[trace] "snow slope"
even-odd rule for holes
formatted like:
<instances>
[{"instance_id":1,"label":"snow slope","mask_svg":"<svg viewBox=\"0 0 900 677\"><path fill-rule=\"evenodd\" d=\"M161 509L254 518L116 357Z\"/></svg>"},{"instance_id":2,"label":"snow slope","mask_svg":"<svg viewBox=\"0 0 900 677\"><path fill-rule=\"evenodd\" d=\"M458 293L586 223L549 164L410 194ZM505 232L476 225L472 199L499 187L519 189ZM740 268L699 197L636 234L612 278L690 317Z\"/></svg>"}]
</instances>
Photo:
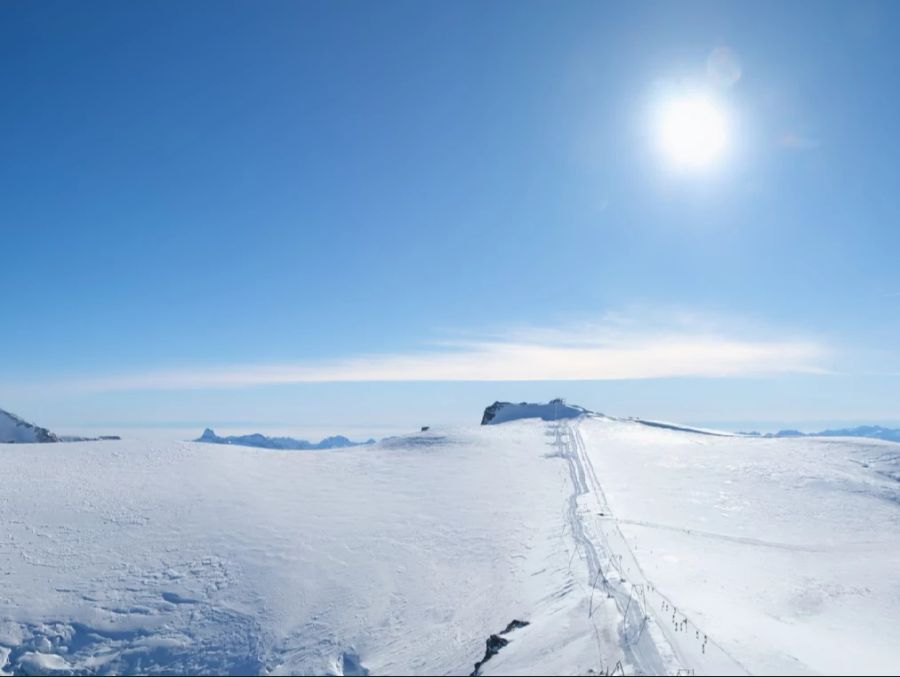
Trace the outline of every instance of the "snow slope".
<instances>
[{"instance_id":1,"label":"snow slope","mask_svg":"<svg viewBox=\"0 0 900 677\"><path fill-rule=\"evenodd\" d=\"M11 445L0 450L0 672L185 673L468 674L485 655L486 640L518 619L530 624L502 635L508 642L481 667L482 674L678 673L713 674L896 671L900 650L892 640L900 621L900 496L900 446L879 442L721 437L585 415L557 421L524 418L500 425L434 430L325 454L173 442L131 441L82 442L65 445Z\"/></svg>"},{"instance_id":2,"label":"snow slope","mask_svg":"<svg viewBox=\"0 0 900 677\"><path fill-rule=\"evenodd\" d=\"M57 437L47 429L36 426L7 411L0 409L0 443L57 442Z\"/></svg>"},{"instance_id":3,"label":"snow slope","mask_svg":"<svg viewBox=\"0 0 900 677\"><path fill-rule=\"evenodd\" d=\"M887 442L854 440L726 438L672 431L593 418L579 422L573 432L584 459L602 490L600 528L612 535L614 551L623 558L626 576L653 589L646 599L654 614L672 630L678 625L676 649L697 672L724 672L725 666L710 666L711 658L729 656L735 668L757 673L823 673L896 674L900 653L896 638L900 615L900 446ZM708 635L707 650L696 657L696 647Z\"/></svg>"}]
</instances>

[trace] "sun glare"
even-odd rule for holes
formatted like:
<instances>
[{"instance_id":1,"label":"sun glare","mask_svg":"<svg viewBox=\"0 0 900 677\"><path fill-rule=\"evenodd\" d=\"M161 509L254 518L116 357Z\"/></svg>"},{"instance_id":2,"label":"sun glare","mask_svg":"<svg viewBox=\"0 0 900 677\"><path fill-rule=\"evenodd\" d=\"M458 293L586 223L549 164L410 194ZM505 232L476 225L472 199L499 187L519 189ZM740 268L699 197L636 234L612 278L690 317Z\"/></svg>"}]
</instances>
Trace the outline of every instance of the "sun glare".
<instances>
[{"instance_id":1,"label":"sun glare","mask_svg":"<svg viewBox=\"0 0 900 677\"><path fill-rule=\"evenodd\" d=\"M703 94L693 94L677 97L663 104L659 113L658 130L660 148L667 160L677 169L697 171L709 168L720 159L727 147L729 132L727 115L721 106L712 98Z\"/></svg>"}]
</instances>

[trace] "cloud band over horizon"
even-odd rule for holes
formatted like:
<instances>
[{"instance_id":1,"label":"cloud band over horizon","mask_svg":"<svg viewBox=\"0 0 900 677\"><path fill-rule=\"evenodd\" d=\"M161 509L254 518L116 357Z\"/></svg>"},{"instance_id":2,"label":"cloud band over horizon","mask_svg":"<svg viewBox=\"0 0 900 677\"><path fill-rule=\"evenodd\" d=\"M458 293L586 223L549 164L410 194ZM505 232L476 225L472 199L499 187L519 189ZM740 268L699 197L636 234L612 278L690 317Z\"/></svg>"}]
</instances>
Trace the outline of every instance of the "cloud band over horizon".
<instances>
[{"instance_id":1,"label":"cloud band over horizon","mask_svg":"<svg viewBox=\"0 0 900 677\"><path fill-rule=\"evenodd\" d=\"M818 342L806 340L753 340L732 338L716 333L667 332L599 334L590 332L540 331L517 337L443 343L426 350L269 364L244 363L209 367L189 367L149 370L63 380L52 385L84 392L234 388L297 383L357 382L625 380L688 377L753 377L790 373L824 374L830 371L822 366L831 351Z\"/></svg>"}]
</instances>

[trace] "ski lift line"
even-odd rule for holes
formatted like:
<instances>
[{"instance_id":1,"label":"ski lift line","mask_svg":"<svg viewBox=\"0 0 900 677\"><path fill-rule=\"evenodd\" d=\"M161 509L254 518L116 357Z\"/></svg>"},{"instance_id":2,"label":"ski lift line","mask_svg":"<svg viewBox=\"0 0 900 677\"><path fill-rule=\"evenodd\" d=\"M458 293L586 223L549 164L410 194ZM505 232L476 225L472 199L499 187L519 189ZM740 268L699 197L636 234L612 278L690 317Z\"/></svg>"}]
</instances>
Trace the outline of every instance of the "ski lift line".
<instances>
[{"instance_id":1,"label":"ski lift line","mask_svg":"<svg viewBox=\"0 0 900 677\"><path fill-rule=\"evenodd\" d=\"M604 583L609 597L613 598L623 618L623 625L622 638L625 646L635 648L641 638L650 618L646 608L645 586L641 584L629 584L621 574L624 567L622 554L613 554L607 543L607 552L613 565L619 570L621 582L627 586L620 590L615 590L615 596L611 593L608 579L604 576ZM629 623L632 619L629 614L632 604L641 611L640 616L640 623L636 632L629 632ZM602 568L598 560L596 574L592 585L589 615L592 619L593 601L593 595L596 588L596 583L602 574ZM576 472L573 481L582 480L581 486L587 490L587 486L584 475ZM626 594L629 598L623 609L622 599ZM567 458L579 460L571 453L571 448ZM635 593L640 593L640 600L635 597ZM570 443L576 441L569 437ZM592 622L596 633L596 624Z\"/></svg>"},{"instance_id":2,"label":"ski lift line","mask_svg":"<svg viewBox=\"0 0 900 677\"><path fill-rule=\"evenodd\" d=\"M667 604L681 616L686 629L689 624L704 635L701 651L703 655L707 655L706 647L708 643L743 672L749 675L749 670L723 647L714 640L692 619L686 614L677 611L675 604L666 596L655 588L649 581L618 525L618 521L609 509L609 504L597 477L596 471L586 450L580 433L577 429L578 422L573 425L567 422L566 426L571 447L570 451L577 460L579 465L583 465L585 478L593 487L595 494L601 503L606 520L596 520L611 525L612 533L623 545L635 567L637 575L646 582L646 590ZM625 583L623 557L622 553L615 553L609 538L601 523L600 530L600 538L608 554L610 561L614 566ZM650 613L645 594L642 612L646 615ZM564 424L557 423L557 429Z\"/></svg>"},{"instance_id":3,"label":"ski lift line","mask_svg":"<svg viewBox=\"0 0 900 677\"><path fill-rule=\"evenodd\" d=\"M690 622L696 629L696 624L688 618L685 614L681 614L682 618L682 621L677 621L677 610L668 598L665 598L666 602L670 605L673 610L672 622L676 632L679 631L679 626L683 624L686 631L686 625ZM612 552L612 548L609 545L607 540L607 544L609 548L609 552L611 553L611 561L615 566L620 575L624 580L623 563L623 555ZM724 654L733 660L740 665L739 662L734 659L720 646L716 645ZM643 610L646 615L647 609L646 600L646 596L644 596ZM651 586L647 586L651 588L651 594L657 591ZM702 651L705 655L705 645L700 648L704 650ZM662 594L657 592L658 596L664 597ZM704 637L708 637L708 636L704 634ZM624 537L622 537L623 541L624 543ZM638 567L640 566L635 562ZM630 571L630 567L628 570Z\"/></svg>"},{"instance_id":4,"label":"ski lift line","mask_svg":"<svg viewBox=\"0 0 900 677\"><path fill-rule=\"evenodd\" d=\"M736 665L742 670L747 671L745 667L720 645L719 646L714 640L712 643L722 654ZM648 581L646 588L652 595L655 594L665 601L663 603L668 605L675 610L675 605L666 597L661 593L659 593ZM691 619L684 614L681 614L685 625L685 630L688 623L689 623L699 630L699 626ZM701 653L705 655L706 644L709 640L708 635L704 632L704 642L701 646ZM627 543L627 542L619 529L619 536L626 548L627 548ZM631 553L639 572L643 575L643 572L639 564ZM604 533L603 535L608 548L612 553L612 548ZM622 555L618 553L617 557L620 564L622 560ZM646 598L646 594L644 597L644 609L647 610ZM600 492L603 490L599 488L599 483L596 485ZM576 440L576 443L580 442L583 445L581 440ZM596 482L596 478L595 476L591 478ZM590 463L589 457L587 459L588 463ZM592 463L591 466L591 471L593 471ZM581 448L583 454L583 446ZM605 500L605 496L601 498ZM614 517L612 521L616 521ZM673 620L673 625L675 624Z\"/></svg>"}]
</instances>

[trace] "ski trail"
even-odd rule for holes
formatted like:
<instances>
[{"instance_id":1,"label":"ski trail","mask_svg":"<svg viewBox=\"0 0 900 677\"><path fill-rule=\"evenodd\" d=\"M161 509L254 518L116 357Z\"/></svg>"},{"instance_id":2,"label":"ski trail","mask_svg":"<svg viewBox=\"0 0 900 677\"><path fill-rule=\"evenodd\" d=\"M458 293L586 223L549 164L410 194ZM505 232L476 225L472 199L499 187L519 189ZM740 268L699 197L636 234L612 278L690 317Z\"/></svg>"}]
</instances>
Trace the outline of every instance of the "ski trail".
<instances>
[{"instance_id":1,"label":"ski trail","mask_svg":"<svg viewBox=\"0 0 900 677\"><path fill-rule=\"evenodd\" d=\"M575 421L556 422L560 453L569 463L575 491L570 501L571 532L584 552L596 589L593 593L592 608L597 595L605 594L613 599L622 616L620 640L626 659L639 674L750 674L747 669L683 612L648 579L613 515Z\"/></svg>"},{"instance_id":2,"label":"ski trail","mask_svg":"<svg viewBox=\"0 0 900 677\"><path fill-rule=\"evenodd\" d=\"M567 518L570 532L576 544L576 550L583 553L592 585L589 614L596 629L593 613L603 594L613 601L622 620L619 629L619 645L624 655L624 662L630 665L636 674L665 674L672 661L661 655L656 643L650 632L645 632L649 620L643 610L643 604L636 603L631 588L624 579L614 573L610 574L613 555L602 539L589 532L586 517L597 510L584 510L582 503L592 503L597 494L592 489L592 482L573 439L571 427L558 421L554 428L556 435L554 444L559 455L567 461L573 488L567 507ZM601 576L603 581L603 590L594 591Z\"/></svg>"}]
</instances>

